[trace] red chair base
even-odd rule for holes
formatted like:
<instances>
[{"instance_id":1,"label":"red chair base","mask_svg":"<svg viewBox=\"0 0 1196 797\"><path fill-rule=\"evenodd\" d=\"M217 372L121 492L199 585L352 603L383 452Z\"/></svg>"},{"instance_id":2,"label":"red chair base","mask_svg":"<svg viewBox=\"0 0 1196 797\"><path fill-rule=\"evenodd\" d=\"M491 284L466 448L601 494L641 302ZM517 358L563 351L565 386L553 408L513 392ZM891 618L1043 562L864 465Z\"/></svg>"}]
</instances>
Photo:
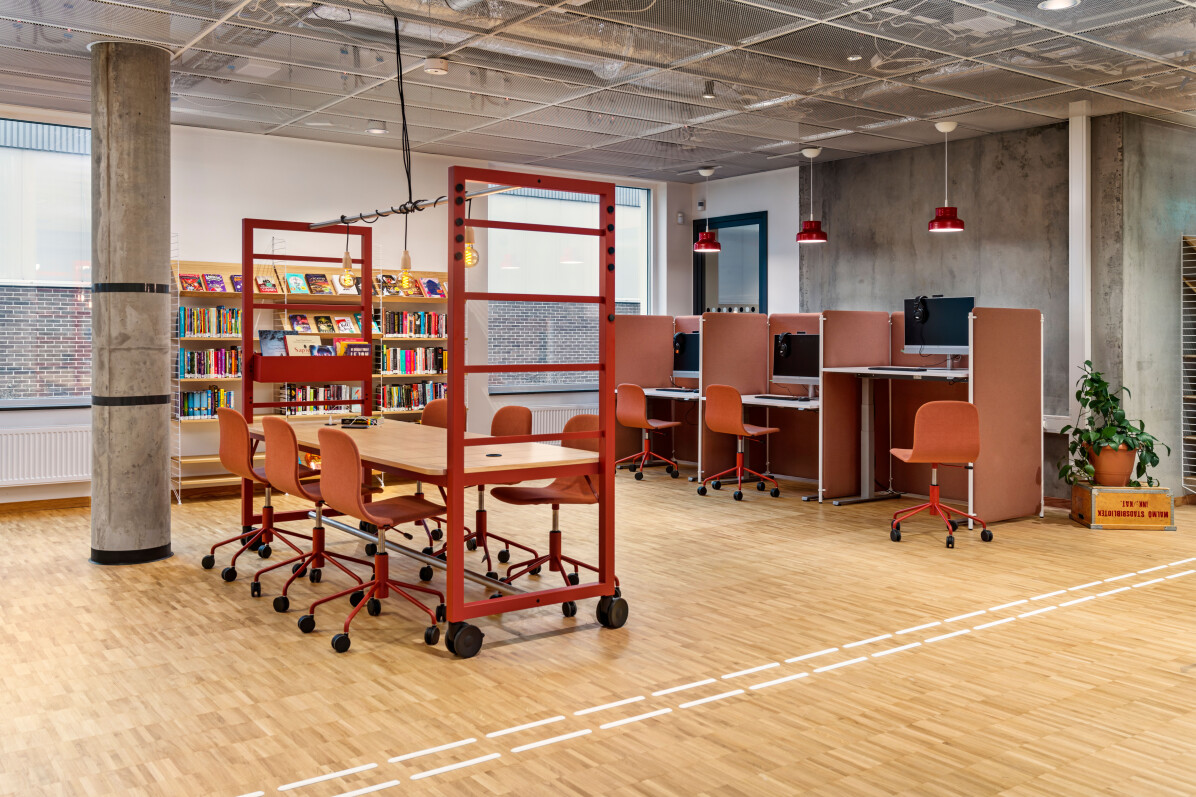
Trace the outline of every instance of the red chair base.
<instances>
[{"instance_id":1,"label":"red chair base","mask_svg":"<svg viewBox=\"0 0 1196 797\"><path fill-rule=\"evenodd\" d=\"M511 547L520 550L535 558L539 556L536 550L513 540L488 532L486 510L478 508L475 513L475 530L465 527L466 534L464 541L467 547L472 540L474 544L473 549L481 548L483 553L484 561L487 571L493 570L493 565L488 543L492 539L501 543L509 559ZM442 558L446 551L448 545L445 544L430 554ZM438 531L442 523L447 525L447 519L439 517L428 519L435 523ZM435 540L430 529L427 528L427 521L421 521L428 534L430 545ZM502 558L503 553L499 552L500 562L505 563ZM485 490L483 485L479 490Z\"/></svg>"},{"instance_id":2,"label":"red chair base","mask_svg":"<svg viewBox=\"0 0 1196 797\"><path fill-rule=\"evenodd\" d=\"M307 535L273 527L273 508L268 505L262 507L262 525L221 541L212 546L208 556L213 558L218 548L231 544L240 543L239 550L235 553L230 561L229 566L235 566L238 557L247 550L259 547L273 542L275 537L286 544L297 553L303 553L302 549L290 541L288 537L310 541L312 539ZM205 568L210 566L205 562Z\"/></svg>"},{"instance_id":3,"label":"red chair base","mask_svg":"<svg viewBox=\"0 0 1196 797\"><path fill-rule=\"evenodd\" d=\"M941 519L948 530L947 547L954 547L954 533L958 527L958 522L952 519L952 515L981 524L983 541L990 541L992 536L983 520L946 504L940 500L940 487L936 484L931 484L930 489L929 500L925 503L895 513L891 521L891 540L900 541L900 523L905 520L924 511Z\"/></svg>"},{"instance_id":4,"label":"red chair base","mask_svg":"<svg viewBox=\"0 0 1196 797\"><path fill-rule=\"evenodd\" d=\"M744 463L744 455L741 451L736 453L736 466L703 479L700 486L704 489L709 482L717 480L721 481L726 474L733 474L737 484L737 491L741 493L745 473L754 476L759 481L772 483L774 489L779 492L779 484L776 479L766 476L746 467Z\"/></svg>"},{"instance_id":5,"label":"red chair base","mask_svg":"<svg viewBox=\"0 0 1196 797\"><path fill-rule=\"evenodd\" d=\"M333 565L351 578L360 586L363 582L362 578L345 566L342 562L350 562L372 568L373 563L367 560L327 551L325 545L325 528L318 526L312 529L312 549L290 558L270 565L255 572L252 584L256 584L264 574L287 565L292 565L292 573L285 583L280 594L286 596L289 588L295 580L304 576L308 570L319 571L327 564ZM255 588L251 584L251 592L256 595L260 593L260 587Z\"/></svg>"},{"instance_id":6,"label":"red chair base","mask_svg":"<svg viewBox=\"0 0 1196 797\"><path fill-rule=\"evenodd\" d=\"M550 532L550 548L548 554L510 565L502 582L509 584L526 575L537 575L544 565L548 565L549 571L560 572L566 585L575 585L580 582L579 569L585 569L594 573L599 573L598 567L562 554L561 531L554 530ZM572 575L566 571L566 565L571 565L573 569ZM619 586L617 576L614 583Z\"/></svg>"},{"instance_id":7,"label":"red chair base","mask_svg":"<svg viewBox=\"0 0 1196 797\"><path fill-rule=\"evenodd\" d=\"M652 451L648 431L644 430L642 450L626 457L616 460L616 467L630 461L636 461L632 470L637 468L642 471L644 467L654 460L665 463L668 467L667 472L671 474L678 470L677 463Z\"/></svg>"}]
</instances>

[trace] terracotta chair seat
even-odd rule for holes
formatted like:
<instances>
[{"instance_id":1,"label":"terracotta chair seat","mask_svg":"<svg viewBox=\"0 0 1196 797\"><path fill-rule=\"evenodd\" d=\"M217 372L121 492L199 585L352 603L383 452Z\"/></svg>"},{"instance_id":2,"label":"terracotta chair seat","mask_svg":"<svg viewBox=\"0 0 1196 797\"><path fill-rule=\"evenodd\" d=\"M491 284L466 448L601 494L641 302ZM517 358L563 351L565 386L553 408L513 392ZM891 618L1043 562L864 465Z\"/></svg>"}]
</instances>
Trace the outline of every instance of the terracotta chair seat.
<instances>
[{"instance_id":1,"label":"terracotta chair seat","mask_svg":"<svg viewBox=\"0 0 1196 797\"><path fill-rule=\"evenodd\" d=\"M496 487L491 492L492 497L505 503L516 505L574 504L597 504L597 497L584 479L576 478L558 479L558 480L544 487Z\"/></svg>"},{"instance_id":2,"label":"terracotta chair seat","mask_svg":"<svg viewBox=\"0 0 1196 797\"><path fill-rule=\"evenodd\" d=\"M742 430L744 435L753 438L767 435L779 432L779 428L775 427L765 427L742 423Z\"/></svg>"}]
</instances>

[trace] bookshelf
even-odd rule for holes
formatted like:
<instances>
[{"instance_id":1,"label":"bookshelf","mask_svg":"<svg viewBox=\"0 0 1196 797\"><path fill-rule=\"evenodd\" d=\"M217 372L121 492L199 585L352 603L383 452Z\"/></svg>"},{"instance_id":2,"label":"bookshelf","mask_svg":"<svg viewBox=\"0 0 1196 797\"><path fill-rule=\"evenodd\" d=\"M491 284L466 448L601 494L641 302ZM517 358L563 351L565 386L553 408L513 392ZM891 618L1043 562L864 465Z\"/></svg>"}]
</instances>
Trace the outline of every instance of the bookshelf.
<instances>
[{"instance_id":1,"label":"bookshelf","mask_svg":"<svg viewBox=\"0 0 1196 797\"><path fill-rule=\"evenodd\" d=\"M232 408L243 409L241 368L224 366L247 363L251 353L239 352L243 344L240 326L230 327L212 323L188 324L187 320L220 318L220 308L235 309L240 325L247 324L242 312L242 293L232 290L232 277L242 275L242 264L180 260L176 240L172 241L173 312L172 327L174 331L172 493L180 503L185 491L238 485L240 480L223 470L218 457L218 425L213 413L187 416L185 400L186 394L223 390ZM373 314L377 329L385 329L389 315L393 330L399 333L402 321L440 334L373 334L375 366L372 370L374 401L372 412L394 420L419 421L425 401L443 394L447 377L444 372L394 373L380 370L380 353L385 349L447 348L444 318L448 297L378 295L378 281L374 281ZM330 264L266 263L254 265L253 303L278 301L278 308L255 310L249 328L256 352L260 352L259 329L290 331L289 315L296 314L338 316L333 310L304 311L304 305L344 306L348 317L361 310L361 294L315 295L289 291L287 274L324 274L330 284L344 269ZM296 383L259 384L255 391L255 403L285 401L287 385L318 387L336 384L327 380ZM185 368L188 356L198 361L222 351L238 350L239 358L223 355L217 370L197 374ZM354 332L310 332L330 346L335 339L356 339L360 334L360 327ZM297 417L329 417L329 411L313 412L300 408L259 409L256 413L292 411ZM434 279L446 289L443 272L411 271L412 280ZM209 291L205 275L219 275L226 291ZM278 292L262 292L258 285L258 277L269 280ZM386 399L403 399L412 394L422 399L414 405ZM400 279L400 271L375 269L375 273ZM195 281L181 277L198 275L206 290L194 290ZM285 252L285 241L275 238L272 252ZM349 417L360 413L333 411L332 417ZM404 390L386 390L401 385L411 386ZM360 277L361 268L351 269L355 277Z\"/></svg>"}]
</instances>

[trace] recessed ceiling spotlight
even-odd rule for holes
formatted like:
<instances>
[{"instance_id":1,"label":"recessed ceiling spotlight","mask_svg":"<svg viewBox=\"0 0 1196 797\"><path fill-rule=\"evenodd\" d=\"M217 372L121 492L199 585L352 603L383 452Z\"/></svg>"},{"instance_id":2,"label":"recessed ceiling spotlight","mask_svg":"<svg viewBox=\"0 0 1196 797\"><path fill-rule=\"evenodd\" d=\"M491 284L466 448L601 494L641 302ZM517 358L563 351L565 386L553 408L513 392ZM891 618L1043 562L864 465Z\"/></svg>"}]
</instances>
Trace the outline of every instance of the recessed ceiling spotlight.
<instances>
[{"instance_id":1,"label":"recessed ceiling spotlight","mask_svg":"<svg viewBox=\"0 0 1196 797\"><path fill-rule=\"evenodd\" d=\"M385 121L374 120L370 120L365 128L365 132L370 134L379 135L386 134L388 131L387 126Z\"/></svg>"},{"instance_id":2,"label":"recessed ceiling spotlight","mask_svg":"<svg viewBox=\"0 0 1196 797\"><path fill-rule=\"evenodd\" d=\"M706 80L704 88L702 95L701 95L703 99L715 99L716 96L714 88L715 82L712 80Z\"/></svg>"},{"instance_id":3,"label":"recessed ceiling spotlight","mask_svg":"<svg viewBox=\"0 0 1196 797\"><path fill-rule=\"evenodd\" d=\"M428 74L438 76L447 74L449 63L447 59L441 58L426 58L423 68L423 71Z\"/></svg>"},{"instance_id":4,"label":"recessed ceiling spotlight","mask_svg":"<svg viewBox=\"0 0 1196 797\"><path fill-rule=\"evenodd\" d=\"M705 177L709 177L715 173L715 167L702 167L697 170L699 175Z\"/></svg>"},{"instance_id":5,"label":"recessed ceiling spotlight","mask_svg":"<svg viewBox=\"0 0 1196 797\"><path fill-rule=\"evenodd\" d=\"M1082 0L1042 0L1038 5L1039 10L1054 11L1070 9L1079 6Z\"/></svg>"},{"instance_id":6,"label":"recessed ceiling spotlight","mask_svg":"<svg viewBox=\"0 0 1196 797\"><path fill-rule=\"evenodd\" d=\"M853 54L846 57L849 62L856 62L862 60L863 56L858 54Z\"/></svg>"},{"instance_id":7,"label":"recessed ceiling spotlight","mask_svg":"<svg viewBox=\"0 0 1196 797\"><path fill-rule=\"evenodd\" d=\"M276 0L277 6L284 8L296 9L301 8L310 8L313 4L313 0Z\"/></svg>"}]
</instances>

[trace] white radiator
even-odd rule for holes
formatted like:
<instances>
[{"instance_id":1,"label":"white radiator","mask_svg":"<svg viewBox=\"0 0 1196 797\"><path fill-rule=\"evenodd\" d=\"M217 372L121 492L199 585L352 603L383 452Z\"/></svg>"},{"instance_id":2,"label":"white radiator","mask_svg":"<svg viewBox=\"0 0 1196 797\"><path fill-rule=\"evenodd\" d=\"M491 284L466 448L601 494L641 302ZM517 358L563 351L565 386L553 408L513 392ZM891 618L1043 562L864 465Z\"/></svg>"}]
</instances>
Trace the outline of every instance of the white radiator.
<instances>
[{"instance_id":1,"label":"white radiator","mask_svg":"<svg viewBox=\"0 0 1196 797\"><path fill-rule=\"evenodd\" d=\"M532 415L532 434L548 434L561 432L568 419L578 414L589 413L596 413L599 409L594 405L558 405L556 406L534 406L530 407Z\"/></svg>"},{"instance_id":2,"label":"white radiator","mask_svg":"<svg viewBox=\"0 0 1196 797\"><path fill-rule=\"evenodd\" d=\"M83 481L90 481L91 453L91 427L86 425L0 430L0 487Z\"/></svg>"}]
</instances>

